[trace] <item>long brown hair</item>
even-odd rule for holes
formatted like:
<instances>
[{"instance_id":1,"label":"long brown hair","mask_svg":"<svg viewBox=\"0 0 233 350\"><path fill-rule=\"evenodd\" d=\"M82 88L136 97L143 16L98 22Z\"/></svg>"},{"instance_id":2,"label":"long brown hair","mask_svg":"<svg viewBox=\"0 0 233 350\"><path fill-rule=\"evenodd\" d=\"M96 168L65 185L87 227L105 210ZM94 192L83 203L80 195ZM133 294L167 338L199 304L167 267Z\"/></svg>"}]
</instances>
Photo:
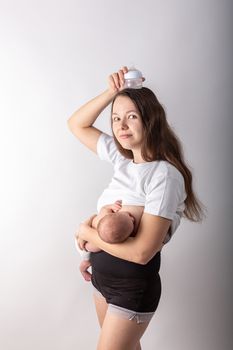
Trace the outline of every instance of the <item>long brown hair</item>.
<instances>
[{"instance_id":1,"label":"long brown hair","mask_svg":"<svg viewBox=\"0 0 233 350\"><path fill-rule=\"evenodd\" d=\"M205 216L204 212L206 209L194 193L192 183L192 174L184 159L182 146L180 140L168 124L165 111L155 95L150 89L144 87L140 89L125 89L117 93L112 102L111 115L115 99L119 96L125 96L130 98L134 102L140 113L142 120L144 132L144 135L142 147L142 156L144 160L149 162L157 160L166 160L177 168L183 176L185 185L186 194L184 216L191 221L196 222L202 221ZM126 158L133 159L133 154L131 150L124 149L117 140L113 134L115 142L120 153Z\"/></svg>"}]
</instances>

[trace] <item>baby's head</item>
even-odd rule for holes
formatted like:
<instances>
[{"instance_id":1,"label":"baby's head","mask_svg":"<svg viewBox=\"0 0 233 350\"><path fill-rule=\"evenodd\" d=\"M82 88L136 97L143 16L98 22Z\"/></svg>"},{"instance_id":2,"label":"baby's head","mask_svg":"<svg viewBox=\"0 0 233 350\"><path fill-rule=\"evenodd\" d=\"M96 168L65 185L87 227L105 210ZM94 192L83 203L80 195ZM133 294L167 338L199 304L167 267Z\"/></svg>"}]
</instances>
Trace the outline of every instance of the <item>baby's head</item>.
<instances>
[{"instance_id":1,"label":"baby's head","mask_svg":"<svg viewBox=\"0 0 233 350\"><path fill-rule=\"evenodd\" d=\"M122 242L127 238L128 238L133 231L134 229L134 223L135 219L134 218L130 213L123 211L119 211L119 212L108 214L103 217L99 222L97 228L97 230L101 239L108 243L118 243Z\"/></svg>"}]
</instances>

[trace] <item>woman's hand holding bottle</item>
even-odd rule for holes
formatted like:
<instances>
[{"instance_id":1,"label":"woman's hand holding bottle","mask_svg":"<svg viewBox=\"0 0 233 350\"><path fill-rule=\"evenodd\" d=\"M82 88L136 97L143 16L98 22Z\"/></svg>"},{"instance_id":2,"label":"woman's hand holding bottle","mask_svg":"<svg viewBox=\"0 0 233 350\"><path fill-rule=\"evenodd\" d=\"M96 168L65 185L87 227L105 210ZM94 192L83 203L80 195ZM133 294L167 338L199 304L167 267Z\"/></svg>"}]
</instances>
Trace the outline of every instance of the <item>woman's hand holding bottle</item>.
<instances>
[{"instance_id":1,"label":"woman's hand holding bottle","mask_svg":"<svg viewBox=\"0 0 233 350\"><path fill-rule=\"evenodd\" d=\"M119 71L111 74L108 78L108 85L109 85L108 89L112 94L116 94L119 91L123 90L124 88L125 83L124 74L128 72L128 68L125 66L123 66Z\"/></svg>"}]
</instances>

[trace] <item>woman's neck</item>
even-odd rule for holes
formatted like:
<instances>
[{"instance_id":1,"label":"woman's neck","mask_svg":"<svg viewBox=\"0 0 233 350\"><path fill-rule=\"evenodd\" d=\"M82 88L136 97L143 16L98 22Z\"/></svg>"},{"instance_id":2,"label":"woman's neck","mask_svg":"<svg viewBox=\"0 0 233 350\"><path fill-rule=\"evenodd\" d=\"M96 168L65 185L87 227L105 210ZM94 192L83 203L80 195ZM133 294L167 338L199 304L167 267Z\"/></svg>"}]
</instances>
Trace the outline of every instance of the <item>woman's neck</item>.
<instances>
[{"instance_id":1,"label":"woman's neck","mask_svg":"<svg viewBox=\"0 0 233 350\"><path fill-rule=\"evenodd\" d=\"M143 158L141 154L141 150L140 152L134 152L133 150L133 161L135 164L144 163L146 162Z\"/></svg>"}]
</instances>

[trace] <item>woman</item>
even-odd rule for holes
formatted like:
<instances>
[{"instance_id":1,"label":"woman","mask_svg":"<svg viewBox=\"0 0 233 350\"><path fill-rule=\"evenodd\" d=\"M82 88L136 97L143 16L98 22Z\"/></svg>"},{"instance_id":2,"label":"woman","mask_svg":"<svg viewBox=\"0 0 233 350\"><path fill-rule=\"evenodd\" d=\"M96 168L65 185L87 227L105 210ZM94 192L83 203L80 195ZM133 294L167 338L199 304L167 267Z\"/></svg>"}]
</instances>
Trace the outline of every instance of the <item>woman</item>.
<instances>
[{"instance_id":1,"label":"woman","mask_svg":"<svg viewBox=\"0 0 233 350\"><path fill-rule=\"evenodd\" d=\"M98 154L100 158L110 161L114 167L114 175L110 184L101 196L98 202L98 208L113 202L118 199L123 199L123 203L133 206L144 207L144 211L135 237L128 238L125 242L117 244L110 244L101 240L96 230L91 227L91 219L80 225L77 239L82 249L86 240L100 248L101 252L91 254L92 270L92 283L95 288L94 299L99 322L102 327L97 350L141 350L140 341L158 305L161 293L161 287L159 274L160 262L160 252L164 244L168 242L179 223L181 215L192 221L200 221L202 217L202 208L192 189L192 175L184 161L179 140L169 126L163 108L152 91L146 88L138 89L124 89L124 75L128 70L126 66L109 77L109 86L107 90L83 106L71 116L68 122L70 129L79 140L91 150ZM112 102L111 119L113 138L92 126L100 113Z\"/></svg>"}]
</instances>

